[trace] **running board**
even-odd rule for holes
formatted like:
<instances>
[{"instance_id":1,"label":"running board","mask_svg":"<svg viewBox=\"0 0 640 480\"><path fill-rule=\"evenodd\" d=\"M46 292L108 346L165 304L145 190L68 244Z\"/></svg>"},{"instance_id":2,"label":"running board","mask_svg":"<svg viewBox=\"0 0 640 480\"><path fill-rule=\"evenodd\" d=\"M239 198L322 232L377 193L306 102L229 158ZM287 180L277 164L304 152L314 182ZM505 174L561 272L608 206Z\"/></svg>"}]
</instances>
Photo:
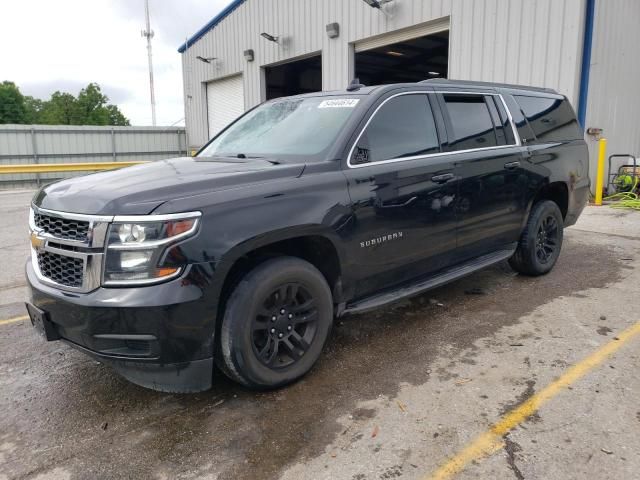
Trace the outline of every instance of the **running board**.
<instances>
[{"instance_id":1,"label":"running board","mask_svg":"<svg viewBox=\"0 0 640 480\"><path fill-rule=\"evenodd\" d=\"M459 279L477 271L511 257L515 251L515 243L514 248L501 250L479 257L468 262L445 270L438 274L409 285L405 285L393 290L382 293L348 304L342 314L362 313L409 297L414 296Z\"/></svg>"}]
</instances>

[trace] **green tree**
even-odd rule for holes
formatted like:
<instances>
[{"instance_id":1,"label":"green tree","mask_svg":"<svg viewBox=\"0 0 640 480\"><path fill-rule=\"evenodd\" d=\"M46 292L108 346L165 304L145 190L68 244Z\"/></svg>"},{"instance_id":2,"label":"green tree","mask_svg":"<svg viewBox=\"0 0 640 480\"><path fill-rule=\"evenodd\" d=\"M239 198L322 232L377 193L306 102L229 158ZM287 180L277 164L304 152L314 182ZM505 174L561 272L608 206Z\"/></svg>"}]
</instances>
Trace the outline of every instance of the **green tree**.
<instances>
[{"instance_id":1,"label":"green tree","mask_svg":"<svg viewBox=\"0 0 640 480\"><path fill-rule=\"evenodd\" d=\"M23 96L14 83L5 81L0 86L0 123L39 124L64 125L108 125L127 126L131 123L122 113L117 106L110 104L107 96L103 94L99 85L92 82L80 91L77 98L73 94L57 91L52 94L50 99L45 101L28 96Z\"/></svg>"},{"instance_id":2,"label":"green tree","mask_svg":"<svg viewBox=\"0 0 640 480\"><path fill-rule=\"evenodd\" d=\"M25 106L25 99L14 82L4 81L0 84L0 124L22 124L26 123L27 117L27 110Z\"/></svg>"},{"instance_id":3,"label":"green tree","mask_svg":"<svg viewBox=\"0 0 640 480\"><path fill-rule=\"evenodd\" d=\"M26 124L37 124L41 123L40 119L41 113L44 107L45 102L39 99L29 96L24 96L24 99L26 111Z\"/></svg>"},{"instance_id":4,"label":"green tree","mask_svg":"<svg viewBox=\"0 0 640 480\"><path fill-rule=\"evenodd\" d=\"M77 101L78 111L84 125L129 125L129 121L126 118L119 110L117 106L108 104L109 98L103 94L99 85L95 83L91 83L79 92Z\"/></svg>"},{"instance_id":5,"label":"green tree","mask_svg":"<svg viewBox=\"0 0 640 480\"><path fill-rule=\"evenodd\" d=\"M40 124L59 125L82 125L81 116L78 112L77 99L71 94L57 91L52 94L50 100L44 102L43 106L38 119Z\"/></svg>"},{"instance_id":6,"label":"green tree","mask_svg":"<svg viewBox=\"0 0 640 480\"><path fill-rule=\"evenodd\" d=\"M116 126L130 126L130 122L118 108L117 106L113 105L107 105L105 108L107 109L109 116L109 125Z\"/></svg>"},{"instance_id":7,"label":"green tree","mask_svg":"<svg viewBox=\"0 0 640 480\"><path fill-rule=\"evenodd\" d=\"M84 124L93 125L109 125L109 113L106 107L108 101L108 97L102 93L100 88L96 83L91 83L79 92L77 103L78 114Z\"/></svg>"}]
</instances>

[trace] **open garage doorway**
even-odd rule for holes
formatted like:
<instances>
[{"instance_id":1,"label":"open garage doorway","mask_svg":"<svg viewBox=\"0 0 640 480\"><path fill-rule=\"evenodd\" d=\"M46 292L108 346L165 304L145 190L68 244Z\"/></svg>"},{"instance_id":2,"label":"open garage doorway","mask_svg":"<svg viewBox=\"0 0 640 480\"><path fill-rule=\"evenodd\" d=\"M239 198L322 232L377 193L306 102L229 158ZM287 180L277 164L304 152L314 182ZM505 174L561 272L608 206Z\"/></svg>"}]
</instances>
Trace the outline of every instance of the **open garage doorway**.
<instances>
[{"instance_id":1,"label":"open garage doorway","mask_svg":"<svg viewBox=\"0 0 640 480\"><path fill-rule=\"evenodd\" d=\"M373 48L356 45L355 62L355 75L364 85L374 85L409 82L416 82L431 78L447 78L448 74L449 54L449 31L443 31L429 35Z\"/></svg>"},{"instance_id":2,"label":"open garage doorway","mask_svg":"<svg viewBox=\"0 0 640 480\"><path fill-rule=\"evenodd\" d=\"M322 55L318 55L277 65L264 67L266 90L266 100L281 97L314 92L322 90Z\"/></svg>"}]
</instances>

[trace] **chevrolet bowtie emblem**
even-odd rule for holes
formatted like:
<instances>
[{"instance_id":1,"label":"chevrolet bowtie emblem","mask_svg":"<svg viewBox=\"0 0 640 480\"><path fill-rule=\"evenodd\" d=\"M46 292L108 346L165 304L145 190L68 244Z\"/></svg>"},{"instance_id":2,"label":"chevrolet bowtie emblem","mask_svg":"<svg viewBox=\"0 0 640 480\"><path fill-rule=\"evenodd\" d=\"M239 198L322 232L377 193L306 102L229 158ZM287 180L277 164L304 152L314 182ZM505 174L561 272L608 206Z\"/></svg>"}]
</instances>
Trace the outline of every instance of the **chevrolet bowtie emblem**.
<instances>
[{"instance_id":1,"label":"chevrolet bowtie emblem","mask_svg":"<svg viewBox=\"0 0 640 480\"><path fill-rule=\"evenodd\" d=\"M31 244L32 247L37 250L43 249L45 245L45 241L44 238L39 237L35 232L32 232L30 236Z\"/></svg>"}]
</instances>

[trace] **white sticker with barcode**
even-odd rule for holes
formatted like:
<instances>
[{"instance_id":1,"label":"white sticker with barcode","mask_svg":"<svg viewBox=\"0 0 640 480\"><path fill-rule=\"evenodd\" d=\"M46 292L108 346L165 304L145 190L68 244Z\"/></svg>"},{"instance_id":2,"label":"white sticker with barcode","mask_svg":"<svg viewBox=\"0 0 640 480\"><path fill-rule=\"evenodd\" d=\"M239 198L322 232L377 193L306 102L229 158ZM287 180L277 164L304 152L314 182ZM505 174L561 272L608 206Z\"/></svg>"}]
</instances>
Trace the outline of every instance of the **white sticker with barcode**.
<instances>
[{"instance_id":1,"label":"white sticker with barcode","mask_svg":"<svg viewBox=\"0 0 640 480\"><path fill-rule=\"evenodd\" d=\"M359 103L359 99L333 99L329 100L322 101L317 108L354 108Z\"/></svg>"}]
</instances>

